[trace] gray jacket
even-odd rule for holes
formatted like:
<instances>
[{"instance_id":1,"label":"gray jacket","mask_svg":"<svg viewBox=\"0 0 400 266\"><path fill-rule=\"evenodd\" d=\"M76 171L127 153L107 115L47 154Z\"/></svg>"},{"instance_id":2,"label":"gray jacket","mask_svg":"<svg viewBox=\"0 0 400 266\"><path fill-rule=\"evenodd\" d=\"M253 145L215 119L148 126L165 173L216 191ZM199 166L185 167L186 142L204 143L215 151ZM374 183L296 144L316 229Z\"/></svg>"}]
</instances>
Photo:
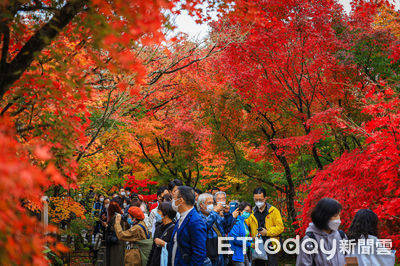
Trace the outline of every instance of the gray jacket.
<instances>
[{"instance_id":1,"label":"gray jacket","mask_svg":"<svg viewBox=\"0 0 400 266\"><path fill-rule=\"evenodd\" d=\"M333 231L329 234L319 229L312 223L310 223L308 228L307 228L306 232L313 232L315 239L318 244L316 248L308 241L311 241L309 236L306 235L301 242L306 241L311 244L305 244L306 250L307 248L310 253L315 250L315 254L307 254L300 246L300 251L296 261L296 266L309 266L313 265L320 266L341 266L345 265L345 258L344 254L340 251L340 240L342 240L339 231ZM321 239L323 242L323 249L329 252L322 252L321 247ZM334 246L334 240L336 240L336 244Z\"/></svg>"}]
</instances>

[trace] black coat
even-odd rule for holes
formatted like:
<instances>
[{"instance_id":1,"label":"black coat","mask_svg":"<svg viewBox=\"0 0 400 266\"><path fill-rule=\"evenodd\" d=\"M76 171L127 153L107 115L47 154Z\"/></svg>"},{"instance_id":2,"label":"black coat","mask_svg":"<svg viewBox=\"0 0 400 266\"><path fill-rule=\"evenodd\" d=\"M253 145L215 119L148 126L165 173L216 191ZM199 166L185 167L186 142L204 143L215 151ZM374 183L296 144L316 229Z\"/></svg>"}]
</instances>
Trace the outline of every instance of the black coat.
<instances>
[{"instance_id":1,"label":"black coat","mask_svg":"<svg viewBox=\"0 0 400 266\"><path fill-rule=\"evenodd\" d=\"M161 223L157 224L155 230L153 239L158 238L162 239L163 240L168 243L171 239L174 227L174 223L170 223L166 225L165 225ZM149 258L147 265L148 266L158 266L160 265L160 261L162 249L162 247L157 247L155 243L153 243L152 249L150 253Z\"/></svg>"}]
</instances>

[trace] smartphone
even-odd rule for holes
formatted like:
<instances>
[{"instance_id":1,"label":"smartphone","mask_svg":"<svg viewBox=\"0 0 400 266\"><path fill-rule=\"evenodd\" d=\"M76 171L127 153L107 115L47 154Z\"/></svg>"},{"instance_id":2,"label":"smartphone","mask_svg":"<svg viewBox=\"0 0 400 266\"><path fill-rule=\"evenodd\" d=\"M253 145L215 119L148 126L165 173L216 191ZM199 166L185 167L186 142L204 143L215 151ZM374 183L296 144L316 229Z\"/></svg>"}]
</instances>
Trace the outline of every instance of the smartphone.
<instances>
[{"instance_id":1,"label":"smartphone","mask_svg":"<svg viewBox=\"0 0 400 266\"><path fill-rule=\"evenodd\" d=\"M230 209L230 213L232 213L237 209L239 204L238 203L237 201L232 201L229 203Z\"/></svg>"}]
</instances>

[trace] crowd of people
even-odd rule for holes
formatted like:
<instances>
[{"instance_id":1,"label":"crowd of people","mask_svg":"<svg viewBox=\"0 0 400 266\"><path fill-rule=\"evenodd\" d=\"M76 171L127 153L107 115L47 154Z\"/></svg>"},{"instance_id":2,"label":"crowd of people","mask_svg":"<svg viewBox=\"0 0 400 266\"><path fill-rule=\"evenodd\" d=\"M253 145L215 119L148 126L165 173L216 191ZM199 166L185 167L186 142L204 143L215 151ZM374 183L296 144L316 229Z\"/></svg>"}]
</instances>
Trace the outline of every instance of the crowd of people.
<instances>
[{"instance_id":1,"label":"crowd of people","mask_svg":"<svg viewBox=\"0 0 400 266\"><path fill-rule=\"evenodd\" d=\"M266 190L260 187L253 191L254 206L248 202L227 201L226 193L215 188L206 193L183 184L180 180L176 179L169 182L167 186L160 186L157 190L157 202L149 209L141 196L123 188L110 199L99 195L93 207L93 214L99 217L94 228L93 242L98 249L100 243L105 243L106 251L106 265L164 266L193 265L221 266L230 265L278 265L278 256L276 252L256 256L255 251L258 242L269 243L269 250L279 249L275 242L280 242L284 227L280 211L267 202ZM312 220L302 241L307 239L324 240L325 247L317 247L318 254L310 254L301 250L295 265L350 265L345 256L350 256L358 261L356 265L394 265L394 254L385 256L367 255L355 252L347 254L342 253L338 247L335 254L329 256L320 251L324 248L339 244L340 240L349 238L358 241L369 239L377 241L378 218L371 210L359 210L347 234L339 230L341 206L335 199L325 198L316 205L311 215ZM221 246L228 247L226 252L221 252ZM242 241L245 237L249 241Z\"/></svg>"}]
</instances>

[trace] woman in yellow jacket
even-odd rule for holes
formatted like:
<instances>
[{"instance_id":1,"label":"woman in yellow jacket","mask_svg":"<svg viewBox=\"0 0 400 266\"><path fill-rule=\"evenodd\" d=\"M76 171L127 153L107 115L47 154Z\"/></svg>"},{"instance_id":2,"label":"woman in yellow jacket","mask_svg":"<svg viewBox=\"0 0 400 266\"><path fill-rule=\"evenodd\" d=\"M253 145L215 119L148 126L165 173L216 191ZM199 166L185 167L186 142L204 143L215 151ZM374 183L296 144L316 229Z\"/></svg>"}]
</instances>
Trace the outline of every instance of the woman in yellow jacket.
<instances>
[{"instance_id":1,"label":"woman in yellow jacket","mask_svg":"<svg viewBox=\"0 0 400 266\"><path fill-rule=\"evenodd\" d=\"M281 215L279 210L275 207L267 203L266 202L266 192L264 188L260 187L254 190L253 195L254 200L256 205L257 206L253 208L253 212L248 219L244 220L250 229L250 233L251 237L256 237L259 232L262 235L265 242L267 238L275 239L279 241L279 236L284 232L284 227ZM273 255L269 254L268 265L278 265L277 255ZM264 261L255 261L254 264L255 266L262 265L266 265ZM263 220L259 223L260 217ZM258 229L260 228L264 228L260 231ZM275 244L273 248L276 248Z\"/></svg>"}]
</instances>

